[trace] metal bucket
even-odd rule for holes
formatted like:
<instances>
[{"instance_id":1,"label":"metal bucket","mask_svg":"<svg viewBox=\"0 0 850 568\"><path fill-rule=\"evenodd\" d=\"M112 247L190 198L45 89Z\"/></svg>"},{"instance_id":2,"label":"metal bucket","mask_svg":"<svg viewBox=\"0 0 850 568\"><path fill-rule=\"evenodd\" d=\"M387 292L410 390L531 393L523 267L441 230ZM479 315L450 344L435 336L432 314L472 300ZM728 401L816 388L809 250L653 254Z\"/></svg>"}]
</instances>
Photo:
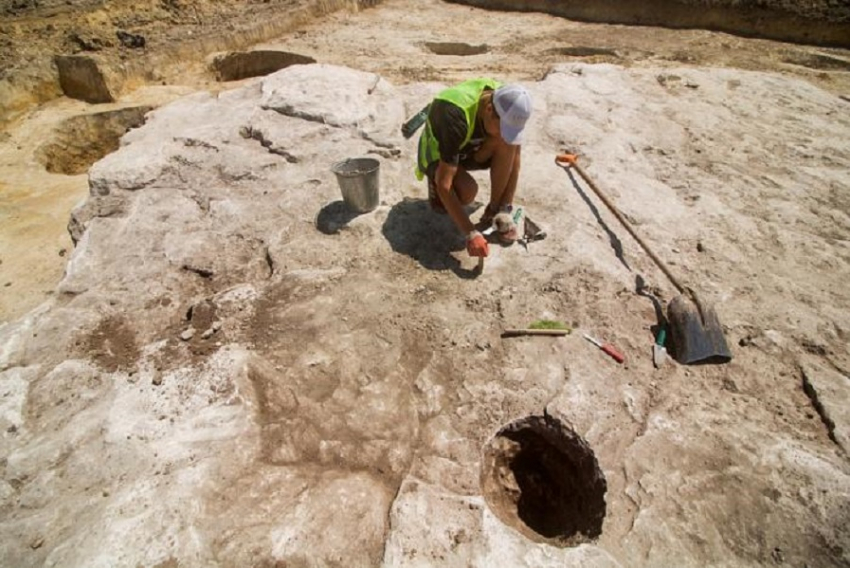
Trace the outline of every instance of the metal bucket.
<instances>
[{"instance_id":1,"label":"metal bucket","mask_svg":"<svg viewBox=\"0 0 850 568\"><path fill-rule=\"evenodd\" d=\"M377 208L379 201L379 173L380 163L377 159L369 158L355 158L338 162L332 165L331 171L336 175L345 204L354 211L361 213L367 213Z\"/></svg>"}]
</instances>

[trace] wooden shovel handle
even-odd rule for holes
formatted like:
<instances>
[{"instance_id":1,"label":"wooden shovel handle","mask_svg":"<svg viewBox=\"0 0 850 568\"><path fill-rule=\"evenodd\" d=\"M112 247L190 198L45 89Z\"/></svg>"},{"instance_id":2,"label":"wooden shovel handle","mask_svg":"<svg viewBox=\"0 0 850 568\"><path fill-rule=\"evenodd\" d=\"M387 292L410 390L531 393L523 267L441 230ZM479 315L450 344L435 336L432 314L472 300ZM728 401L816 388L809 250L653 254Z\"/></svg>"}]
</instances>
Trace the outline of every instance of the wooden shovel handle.
<instances>
[{"instance_id":1,"label":"wooden shovel handle","mask_svg":"<svg viewBox=\"0 0 850 568\"><path fill-rule=\"evenodd\" d=\"M542 336L565 336L570 334L572 330L564 329L507 329L502 332L502 337L516 337L529 335Z\"/></svg>"},{"instance_id":2,"label":"wooden shovel handle","mask_svg":"<svg viewBox=\"0 0 850 568\"><path fill-rule=\"evenodd\" d=\"M674 276L663 261L661 261L637 233L633 229L630 224L615 206L587 175L577 162L578 158L573 154L564 153L556 156L555 161L558 166L574 168L600 199L608 208L656 264L664 273L680 293L692 297L692 291L686 290Z\"/></svg>"}]
</instances>

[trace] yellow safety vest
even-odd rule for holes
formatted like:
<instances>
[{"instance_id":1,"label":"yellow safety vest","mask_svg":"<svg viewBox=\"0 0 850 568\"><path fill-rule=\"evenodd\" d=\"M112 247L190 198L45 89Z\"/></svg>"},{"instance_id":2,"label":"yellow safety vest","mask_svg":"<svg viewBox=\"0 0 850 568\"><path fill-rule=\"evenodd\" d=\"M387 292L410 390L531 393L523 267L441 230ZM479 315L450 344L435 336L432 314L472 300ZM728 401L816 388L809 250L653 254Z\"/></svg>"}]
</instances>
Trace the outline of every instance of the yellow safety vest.
<instances>
[{"instance_id":1,"label":"yellow safety vest","mask_svg":"<svg viewBox=\"0 0 850 568\"><path fill-rule=\"evenodd\" d=\"M481 95L485 89L495 90L502 84L492 79L478 78L469 80L444 90L437 95L435 99L449 102L460 108L464 113L467 124L467 132L461 147L465 146L471 138L475 128L476 118ZM428 165L440 159L439 144L432 131L430 117L426 122L425 128L419 139L417 163L415 173L418 180L422 180Z\"/></svg>"}]
</instances>

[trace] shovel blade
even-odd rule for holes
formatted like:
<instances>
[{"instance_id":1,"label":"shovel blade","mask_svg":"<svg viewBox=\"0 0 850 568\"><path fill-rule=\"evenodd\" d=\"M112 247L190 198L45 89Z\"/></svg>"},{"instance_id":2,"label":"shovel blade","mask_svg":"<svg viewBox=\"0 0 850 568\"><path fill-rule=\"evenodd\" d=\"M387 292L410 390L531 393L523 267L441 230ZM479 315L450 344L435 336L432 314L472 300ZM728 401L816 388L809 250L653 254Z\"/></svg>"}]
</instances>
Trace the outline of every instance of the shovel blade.
<instances>
[{"instance_id":1,"label":"shovel blade","mask_svg":"<svg viewBox=\"0 0 850 568\"><path fill-rule=\"evenodd\" d=\"M723 334L721 325L713 308L702 302L702 312L692 300L680 295L672 299L668 307L668 319L673 341L674 358L681 364L721 364L731 362L732 356Z\"/></svg>"}]
</instances>

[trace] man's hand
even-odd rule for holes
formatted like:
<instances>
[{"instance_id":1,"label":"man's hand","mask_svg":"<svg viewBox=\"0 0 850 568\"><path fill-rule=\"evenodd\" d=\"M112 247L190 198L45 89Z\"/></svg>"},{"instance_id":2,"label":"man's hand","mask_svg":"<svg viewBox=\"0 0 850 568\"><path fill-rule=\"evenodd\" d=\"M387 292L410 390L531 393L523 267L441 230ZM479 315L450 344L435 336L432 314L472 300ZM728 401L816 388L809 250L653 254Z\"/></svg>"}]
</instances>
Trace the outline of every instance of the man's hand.
<instances>
[{"instance_id":1,"label":"man's hand","mask_svg":"<svg viewBox=\"0 0 850 568\"><path fill-rule=\"evenodd\" d=\"M489 244L480 232L476 231L472 231L467 237L467 251L470 256L475 257L487 257L489 254Z\"/></svg>"}]
</instances>

